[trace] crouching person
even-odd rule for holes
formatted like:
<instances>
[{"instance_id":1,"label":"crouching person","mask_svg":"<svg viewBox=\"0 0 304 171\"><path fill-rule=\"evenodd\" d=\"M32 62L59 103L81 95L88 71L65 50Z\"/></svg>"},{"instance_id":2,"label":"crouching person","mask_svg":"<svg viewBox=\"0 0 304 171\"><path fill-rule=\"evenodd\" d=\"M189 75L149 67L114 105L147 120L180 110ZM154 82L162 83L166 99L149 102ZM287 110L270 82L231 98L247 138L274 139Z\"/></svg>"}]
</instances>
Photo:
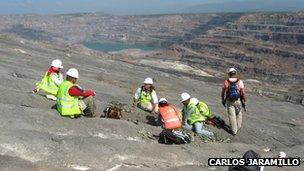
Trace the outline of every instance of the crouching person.
<instances>
[{"instance_id":1,"label":"crouching person","mask_svg":"<svg viewBox=\"0 0 304 171\"><path fill-rule=\"evenodd\" d=\"M165 98L161 98L159 101L159 121L161 122L162 126L164 129L165 130L171 131L175 129L181 128L181 115L179 111L177 110L175 106L169 103L168 102Z\"/></svg>"},{"instance_id":2,"label":"crouching person","mask_svg":"<svg viewBox=\"0 0 304 171\"><path fill-rule=\"evenodd\" d=\"M41 94L46 96L47 98L55 101L57 99L56 97L58 90L59 85L63 82L63 77L60 71L63 68L61 60L57 59L52 61L51 65L48 70L44 75L41 81L36 83L36 88L31 92L36 93L37 93L41 90L42 90Z\"/></svg>"},{"instance_id":3,"label":"crouching person","mask_svg":"<svg viewBox=\"0 0 304 171\"><path fill-rule=\"evenodd\" d=\"M94 100L95 92L91 90L83 90L78 86L76 84L78 77L79 79L79 74L77 69L73 68L72 68L67 71L66 76L67 74L66 79L59 87L59 89L57 95L57 109L61 116L66 116L72 118L76 118L82 115L89 117L95 117L97 114L97 108L96 108Z\"/></svg>"},{"instance_id":4,"label":"crouching person","mask_svg":"<svg viewBox=\"0 0 304 171\"><path fill-rule=\"evenodd\" d=\"M182 112L183 118L182 120L183 124L183 128L187 130L192 130L198 134L202 136L205 136L209 138L214 138L214 134L204 128L204 122L206 118L202 115L198 106L199 102L196 98L191 98L191 96L187 93L182 93L181 96L181 102L184 106Z\"/></svg>"},{"instance_id":5,"label":"crouching person","mask_svg":"<svg viewBox=\"0 0 304 171\"><path fill-rule=\"evenodd\" d=\"M190 143L191 141L191 136L183 132L178 130L182 126L181 121L181 115L174 105L170 104L165 98L161 98L159 102L159 119L162 125L163 129L159 136L159 143L168 144L183 144Z\"/></svg>"}]
</instances>

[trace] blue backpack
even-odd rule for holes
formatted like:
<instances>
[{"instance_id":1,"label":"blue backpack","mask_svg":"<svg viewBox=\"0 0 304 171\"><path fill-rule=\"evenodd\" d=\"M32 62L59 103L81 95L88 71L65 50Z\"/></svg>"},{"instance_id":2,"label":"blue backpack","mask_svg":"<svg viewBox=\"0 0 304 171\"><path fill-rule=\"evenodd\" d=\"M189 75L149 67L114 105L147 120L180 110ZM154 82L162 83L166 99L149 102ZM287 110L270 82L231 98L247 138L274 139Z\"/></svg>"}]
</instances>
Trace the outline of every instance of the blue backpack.
<instances>
[{"instance_id":1,"label":"blue backpack","mask_svg":"<svg viewBox=\"0 0 304 171\"><path fill-rule=\"evenodd\" d=\"M232 101L238 100L240 97L240 92L238 90L237 83L239 82L239 78L236 82L232 82L228 80L229 83L227 95L227 98Z\"/></svg>"}]
</instances>

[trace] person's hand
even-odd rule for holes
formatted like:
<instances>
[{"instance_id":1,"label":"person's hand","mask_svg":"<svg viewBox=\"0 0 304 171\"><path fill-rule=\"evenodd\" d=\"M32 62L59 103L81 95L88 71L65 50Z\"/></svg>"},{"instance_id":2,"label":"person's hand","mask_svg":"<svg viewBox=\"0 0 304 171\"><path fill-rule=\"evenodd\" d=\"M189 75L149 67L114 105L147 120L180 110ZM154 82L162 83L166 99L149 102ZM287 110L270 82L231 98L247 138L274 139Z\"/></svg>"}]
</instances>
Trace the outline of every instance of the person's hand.
<instances>
[{"instance_id":1,"label":"person's hand","mask_svg":"<svg viewBox=\"0 0 304 171\"><path fill-rule=\"evenodd\" d=\"M222 104L225 108L226 106L226 101L224 100L222 100Z\"/></svg>"},{"instance_id":2,"label":"person's hand","mask_svg":"<svg viewBox=\"0 0 304 171\"><path fill-rule=\"evenodd\" d=\"M245 112L247 112L247 107L246 109L247 104L248 103L244 102L243 101L242 106Z\"/></svg>"}]
</instances>

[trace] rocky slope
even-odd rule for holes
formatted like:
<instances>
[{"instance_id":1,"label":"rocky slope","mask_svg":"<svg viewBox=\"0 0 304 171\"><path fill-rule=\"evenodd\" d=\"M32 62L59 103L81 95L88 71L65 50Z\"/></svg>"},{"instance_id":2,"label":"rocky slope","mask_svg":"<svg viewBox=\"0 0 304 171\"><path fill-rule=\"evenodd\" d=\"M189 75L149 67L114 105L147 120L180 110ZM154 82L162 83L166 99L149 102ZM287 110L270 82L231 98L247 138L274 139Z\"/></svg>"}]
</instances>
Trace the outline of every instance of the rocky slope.
<instances>
[{"instance_id":1,"label":"rocky slope","mask_svg":"<svg viewBox=\"0 0 304 171\"><path fill-rule=\"evenodd\" d=\"M238 13L216 14L186 14L164 15L129 16L117 16L99 13L92 13L57 15L10 15L0 16L0 28L3 33L31 40L49 42L66 46L66 53L72 47L86 51L88 55L93 53L77 44L86 41L91 42L118 41L128 43L155 44L169 49L168 50L151 56L168 57L195 68L202 68L219 71L224 73L229 66L234 66L242 72L244 78L249 78L258 80L262 86L256 86L252 88L253 92L277 99L290 102L297 104L304 104L303 84L304 80L304 59L304 47L303 43L304 37L304 16L303 12L286 13ZM124 54L135 55L129 52Z\"/></svg>"},{"instance_id":2,"label":"rocky slope","mask_svg":"<svg viewBox=\"0 0 304 171\"><path fill-rule=\"evenodd\" d=\"M232 138L225 130L209 127L227 142L205 142L197 137L193 143L186 145L161 145L153 138L153 134L157 135L161 131L160 128L149 125L149 121L153 116L141 111L134 109L129 113L125 113L124 120L112 120L96 118L82 118L74 120L60 117L52 107L54 102L46 100L44 97L30 93L36 81L38 81L54 57L63 59L64 67L63 72L72 67L78 68L80 72L79 84L86 88L94 89L97 94L96 98L100 111L112 100L127 104L130 104L133 93L145 77L150 76L155 79L158 95L167 98L180 107L182 107L178 101L180 93L186 91L208 103L216 115L221 116L227 121L225 110L220 103L220 94L221 84L216 72L203 68L195 73L191 67L159 57L154 59L159 65L151 65L151 57L129 57L118 55L109 56L97 54L91 55L70 49L68 54L66 48L44 43L0 35L0 87L1 91L0 100L0 146L1 170L84 170L88 169L99 170L226 170L226 167L212 168L207 167L207 158L212 157L241 157L246 150L254 149L264 157L273 157L280 151L284 151L290 156L304 158L303 133L303 106L277 101L250 93L248 111L244 117L244 127L238 136ZM303 170L303 166L290 169L293 170ZM271 148L270 152L263 151L264 148ZM271 170L276 168L267 168Z\"/></svg>"}]
</instances>

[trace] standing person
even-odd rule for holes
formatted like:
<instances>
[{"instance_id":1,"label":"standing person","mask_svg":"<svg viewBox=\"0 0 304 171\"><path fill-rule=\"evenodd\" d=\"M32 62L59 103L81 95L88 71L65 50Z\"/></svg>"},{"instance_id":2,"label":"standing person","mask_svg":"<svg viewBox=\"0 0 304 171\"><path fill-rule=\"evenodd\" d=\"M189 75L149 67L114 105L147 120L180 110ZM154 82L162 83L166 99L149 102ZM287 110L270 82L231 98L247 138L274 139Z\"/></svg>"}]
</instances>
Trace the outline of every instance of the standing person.
<instances>
[{"instance_id":1,"label":"standing person","mask_svg":"<svg viewBox=\"0 0 304 171\"><path fill-rule=\"evenodd\" d=\"M181 128L181 114L174 105L170 104L165 98L161 98L159 101L159 120L161 121L162 125L162 126L165 130L169 130L170 131L176 129Z\"/></svg>"},{"instance_id":2,"label":"standing person","mask_svg":"<svg viewBox=\"0 0 304 171\"><path fill-rule=\"evenodd\" d=\"M242 106L246 112L246 110L247 100L246 100L243 81L238 78L236 69L232 68L230 68L228 72L229 79L228 77L228 79L224 81L224 86L223 86L221 95L222 101L223 106L227 108L228 115L229 119L231 134L236 135L242 124L242 112L241 108Z\"/></svg>"},{"instance_id":3,"label":"standing person","mask_svg":"<svg viewBox=\"0 0 304 171\"><path fill-rule=\"evenodd\" d=\"M153 85L153 81L151 77L150 79L149 77L144 80L143 84L144 85L137 89L137 90L134 96L133 102L133 106L138 105L136 106L146 111L151 112L158 113L158 100L157 95L155 91L155 89Z\"/></svg>"},{"instance_id":4,"label":"standing person","mask_svg":"<svg viewBox=\"0 0 304 171\"><path fill-rule=\"evenodd\" d=\"M198 105L199 101L195 98L191 98L191 96L187 93L182 93L181 96L181 102L184 106L182 112L183 117L182 121L183 125L183 128L188 130L192 130L198 134L212 138L214 137L214 133L211 132L205 129L204 126L203 121L204 123L205 118L201 113L198 107Z\"/></svg>"},{"instance_id":5,"label":"standing person","mask_svg":"<svg viewBox=\"0 0 304 171\"><path fill-rule=\"evenodd\" d=\"M61 69L63 68L61 60L57 59L56 59L52 61L51 65L48 70L44 75L41 81L36 83L36 87L33 91L33 93L37 93L41 90L43 90L43 94L47 94L46 95L47 98L55 101L59 85L63 82L63 76L60 72Z\"/></svg>"},{"instance_id":6,"label":"standing person","mask_svg":"<svg viewBox=\"0 0 304 171\"><path fill-rule=\"evenodd\" d=\"M77 69L73 68L72 68L67 71L66 76L67 74L66 79L59 87L58 93L57 96L57 109L59 113L63 116L68 116L71 118L76 118L83 114L88 117L95 117L97 114L97 108L96 108L94 100L95 92L91 90L84 90L77 85L76 84L78 77L79 79L79 74Z\"/></svg>"}]
</instances>

